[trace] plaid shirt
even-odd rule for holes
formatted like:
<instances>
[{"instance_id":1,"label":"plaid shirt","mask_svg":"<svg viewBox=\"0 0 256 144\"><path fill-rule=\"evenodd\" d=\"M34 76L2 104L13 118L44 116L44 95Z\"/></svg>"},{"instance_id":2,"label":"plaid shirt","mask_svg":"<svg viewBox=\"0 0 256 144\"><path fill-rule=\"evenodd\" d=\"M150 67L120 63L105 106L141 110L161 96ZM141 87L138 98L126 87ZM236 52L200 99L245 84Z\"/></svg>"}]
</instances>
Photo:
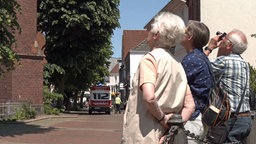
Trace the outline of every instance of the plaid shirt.
<instances>
[{"instance_id":1,"label":"plaid shirt","mask_svg":"<svg viewBox=\"0 0 256 144\"><path fill-rule=\"evenodd\" d=\"M239 56L241 55L233 54L229 54L231 55L217 57L214 61L210 62L212 63L213 70L215 75L221 75L220 83L228 94L228 97L230 102L231 108L231 112L235 112L238 106L244 90L246 85L246 90L244 99L239 112L243 112L250 111L249 100L249 77L250 79L249 67L247 63Z\"/></svg>"}]
</instances>

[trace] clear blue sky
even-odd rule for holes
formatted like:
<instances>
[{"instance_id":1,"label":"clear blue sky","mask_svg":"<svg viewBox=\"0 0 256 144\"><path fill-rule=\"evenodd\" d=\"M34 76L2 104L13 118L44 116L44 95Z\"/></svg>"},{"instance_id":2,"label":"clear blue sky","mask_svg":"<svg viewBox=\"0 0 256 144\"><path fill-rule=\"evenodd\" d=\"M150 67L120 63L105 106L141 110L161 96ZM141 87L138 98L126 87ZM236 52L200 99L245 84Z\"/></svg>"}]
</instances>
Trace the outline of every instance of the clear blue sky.
<instances>
[{"instance_id":1,"label":"clear blue sky","mask_svg":"<svg viewBox=\"0 0 256 144\"><path fill-rule=\"evenodd\" d=\"M121 26L121 28L114 30L114 34L112 37L112 41L113 49L114 53L112 57L117 58L121 58L122 49L122 38L123 30L143 30L145 25L171 0L120 0L120 6L119 4L120 13L120 17L119 21Z\"/></svg>"}]
</instances>

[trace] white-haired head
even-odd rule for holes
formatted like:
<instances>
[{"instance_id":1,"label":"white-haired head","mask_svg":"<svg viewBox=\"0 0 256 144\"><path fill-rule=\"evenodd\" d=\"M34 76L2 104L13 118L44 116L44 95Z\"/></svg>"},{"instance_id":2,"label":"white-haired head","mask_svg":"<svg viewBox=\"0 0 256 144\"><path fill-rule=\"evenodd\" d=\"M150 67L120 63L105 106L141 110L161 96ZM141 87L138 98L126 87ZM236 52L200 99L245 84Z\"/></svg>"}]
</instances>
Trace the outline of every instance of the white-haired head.
<instances>
[{"instance_id":1,"label":"white-haired head","mask_svg":"<svg viewBox=\"0 0 256 144\"><path fill-rule=\"evenodd\" d=\"M161 12L160 14L156 16L153 23L152 23L150 32L154 33L158 33L160 37L159 41L163 44L168 47L172 47L179 43L182 39L184 35L185 31L185 25L183 20L178 16L172 13L168 12Z\"/></svg>"}]
</instances>

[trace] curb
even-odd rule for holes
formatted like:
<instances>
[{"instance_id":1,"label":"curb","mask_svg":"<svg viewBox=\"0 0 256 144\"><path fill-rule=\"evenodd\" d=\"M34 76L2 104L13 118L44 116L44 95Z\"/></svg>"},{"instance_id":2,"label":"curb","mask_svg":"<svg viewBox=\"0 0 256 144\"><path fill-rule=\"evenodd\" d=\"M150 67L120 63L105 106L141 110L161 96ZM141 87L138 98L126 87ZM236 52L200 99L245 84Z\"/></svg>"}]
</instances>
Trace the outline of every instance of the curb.
<instances>
[{"instance_id":1,"label":"curb","mask_svg":"<svg viewBox=\"0 0 256 144\"><path fill-rule=\"evenodd\" d=\"M53 118L76 118L79 116L75 115L44 115L44 116L33 119L26 120L16 121L18 122L22 122L27 123L37 121L48 119Z\"/></svg>"},{"instance_id":2,"label":"curb","mask_svg":"<svg viewBox=\"0 0 256 144\"><path fill-rule=\"evenodd\" d=\"M65 112L58 115L40 115L35 117L37 118L25 120L9 121L0 121L0 123L3 123L1 124L6 123L6 124L13 123L29 123L31 122L43 120L53 118L77 118L79 113L80 114L82 113L75 111L67 111L69 112Z\"/></svg>"}]
</instances>

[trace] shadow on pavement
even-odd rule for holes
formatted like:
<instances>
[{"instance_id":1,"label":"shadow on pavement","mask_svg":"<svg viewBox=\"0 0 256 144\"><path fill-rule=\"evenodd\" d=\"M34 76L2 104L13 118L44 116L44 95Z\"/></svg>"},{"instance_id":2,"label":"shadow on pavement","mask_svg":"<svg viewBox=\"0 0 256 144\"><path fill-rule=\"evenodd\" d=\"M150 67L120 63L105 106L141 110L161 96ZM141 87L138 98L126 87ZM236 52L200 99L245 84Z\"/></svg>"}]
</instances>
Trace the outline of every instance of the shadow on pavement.
<instances>
[{"instance_id":1,"label":"shadow on pavement","mask_svg":"<svg viewBox=\"0 0 256 144\"><path fill-rule=\"evenodd\" d=\"M1 122L0 120L0 137L3 137L8 136L13 137L19 135L40 133L44 133L55 130L57 128L47 127L48 128L41 127L37 125L32 125L27 123L21 122Z\"/></svg>"}]
</instances>

